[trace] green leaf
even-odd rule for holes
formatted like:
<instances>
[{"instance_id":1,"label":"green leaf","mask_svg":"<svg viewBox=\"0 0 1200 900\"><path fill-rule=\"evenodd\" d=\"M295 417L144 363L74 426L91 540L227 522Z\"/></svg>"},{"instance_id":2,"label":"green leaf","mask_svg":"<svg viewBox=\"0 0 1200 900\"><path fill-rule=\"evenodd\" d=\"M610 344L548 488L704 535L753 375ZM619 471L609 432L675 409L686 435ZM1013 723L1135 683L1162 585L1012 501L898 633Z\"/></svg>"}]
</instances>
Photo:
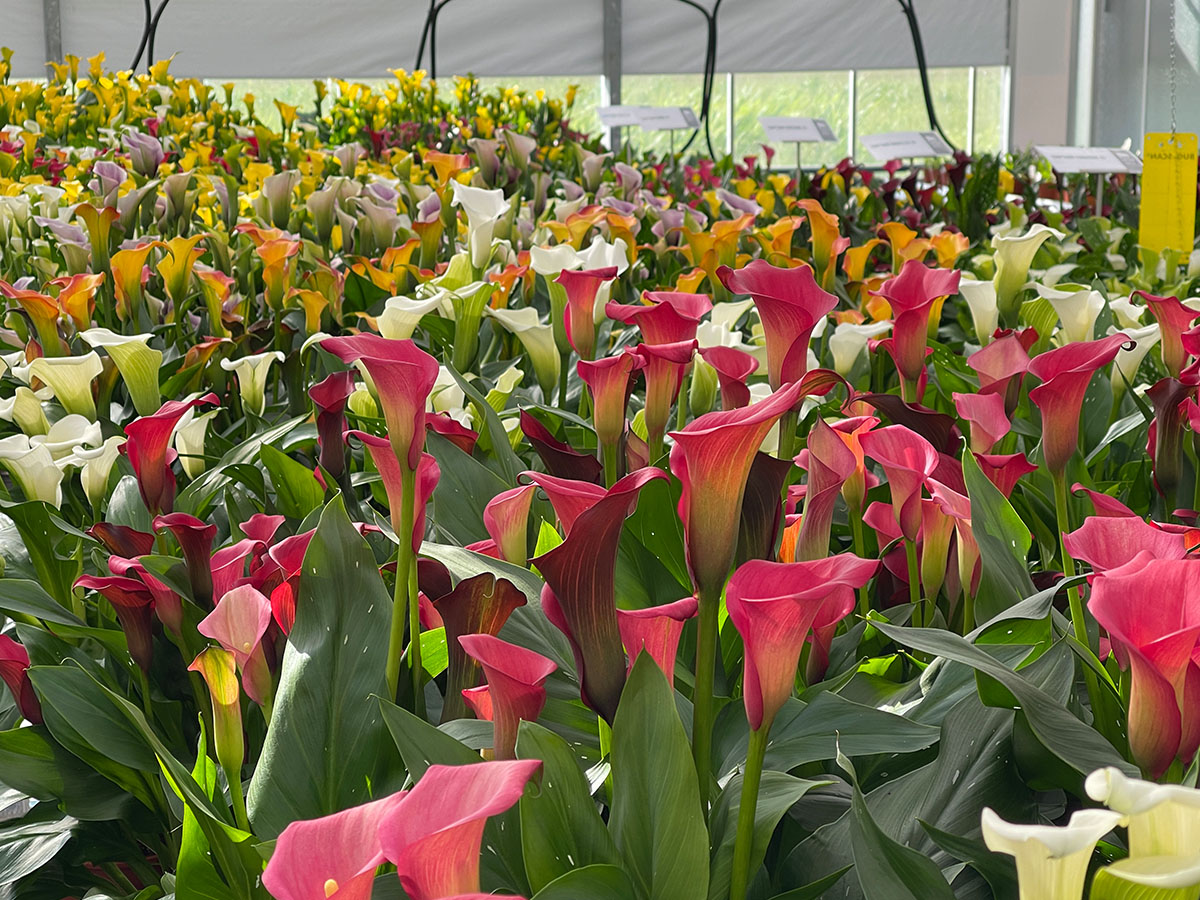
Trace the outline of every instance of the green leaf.
<instances>
[{"instance_id":1,"label":"green leaf","mask_svg":"<svg viewBox=\"0 0 1200 900\"><path fill-rule=\"evenodd\" d=\"M833 783L829 781L813 781L794 777L781 772L767 770L762 773L755 816L753 844L750 865L751 880L762 865L771 838L781 818L812 788ZM710 831L713 845L708 893L709 900L723 900L729 893L735 840L737 835L737 823L744 776L740 773L732 778L722 792L710 815Z\"/></svg>"},{"instance_id":2,"label":"green leaf","mask_svg":"<svg viewBox=\"0 0 1200 900\"><path fill-rule=\"evenodd\" d=\"M291 518L302 519L324 502L324 491L312 471L274 447L264 444L259 451L259 458L270 474L276 493L276 504L280 512Z\"/></svg>"},{"instance_id":3,"label":"green leaf","mask_svg":"<svg viewBox=\"0 0 1200 900\"><path fill-rule=\"evenodd\" d=\"M57 743L44 726L31 726L0 732L0 781L41 801L57 802L65 813L81 820L100 821L123 818L128 813L132 798Z\"/></svg>"},{"instance_id":4,"label":"green leaf","mask_svg":"<svg viewBox=\"0 0 1200 900\"><path fill-rule=\"evenodd\" d=\"M340 496L326 507L304 557L295 624L288 638L271 722L249 792L247 805L258 836L273 839L292 821L328 815L388 793L395 779L394 751L373 695L386 695L385 666L392 605L368 546L350 522Z\"/></svg>"},{"instance_id":5,"label":"green leaf","mask_svg":"<svg viewBox=\"0 0 1200 900\"><path fill-rule=\"evenodd\" d=\"M544 887L534 895L533 900L630 900L637 895L629 877L622 869L611 865L591 865L570 871Z\"/></svg>"},{"instance_id":6,"label":"green leaf","mask_svg":"<svg viewBox=\"0 0 1200 900\"><path fill-rule=\"evenodd\" d=\"M980 549L981 563L980 587L976 599L976 610L980 620L990 619L1005 609L1036 593L1028 572L1027 557L1032 543L1030 531L1001 492L984 475L972 453L963 453L963 471L971 506L972 530Z\"/></svg>"},{"instance_id":7,"label":"green leaf","mask_svg":"<svg viewBox=\"0 0 1200 900\"><path fill-rule=\"evenodd\" d=\"M444 627L440 627L421 632L420 636L421 652L421 663L424 670L431 678L435 678L447 669L448 663L448 651Z\"/></svg>"},{"instance_id":8,"label":"green leaf","mask_svg":"<svg viewBox=\"0 0 1200 900\"><path fill-rule=\"evenodd\" d=\"M306 414L285 421L270 429L256 434L248 440L230 449L217 464L200 475L176 497L175 511L186 512L204 519L215 497L225 486L238 480L237 469L249 465L252 472L256 471L252 465L258 458L261 447L277 443L310 417Z\"/></svg>"},{"instance_id":9,"label":"green leaf","mask_svg":"<svg viewBox=\"0 0 1200 900\"><path fill-rule=\"evenodd\" d=\"M569 745L553 732L531 722L522 722L517 741L517 757L523 759L540 759L543 763L542 789L538 795L525 794L520 801L522 848L526 874L533 890L537 892L571 870L596 864L618 864L619 855L590 795L587 780Z\"/></svg>"},{"instance_id":10,"label":"green leaf","mask_svg":"<svg viewBox=\"0 0 1200 900\"><path fill-rule=\"evenodd\" d=\"M50 862L72 837L72 831L78 824L76 819L58 814L54 810L38 806L24 817L0 828L0 885L7 885L37 871Z\"/></svg>"},{"instance_id":11,"label":"green leaf","mask_svg":"<svg viewBox=\"0 0 1200 900\"><path fill-rule=\"evenodd\" d=\"M15 503L0 500L0 511L15 524L41 586L62 605L69 602L74 581L81 572L81 566L75 555L81 539L73 527L70 533L64 533L62 521L53 515L49 506L39 501Z\"/></svg>"},{"instance_id":12,"label":"green leaf","mask_svg":"<svg viewBox=\"0 0 1200 900\"><path fill-rule=\"evenodd\" d=\"M777 895L771 900L818 900L844 876L854 866L845 866L807 885Z\"/></svg>"},{"instance_id":13,"label":"green leaf","mask_svg":"<svg viewBox=\"0 0 1200 900\"><path fill-rule=\"evenodd\" d=\"M1016 900L1019 892L1015 865L1012 857L990 851L982 841L941 830L923 820L918 820L932 840L942 849L971 866L987 881L994 894L995 900Z\"/></svg>"},{"instance_id":14,"label":"green leaf","mask_svg":"<svg viewBox=\"0 0 1200 900\"><path fill-rule=\"evenodd\" d=\"M0 610L6 613L32 616L47 623L60 625L83 626L85 623L50 595L39 583L29 580L13 578L2 578L0 582Z\"/></svg>"},{"instance_id":15,"label":"green leaf","mask_svg":"<svg viewBox=\"0 0 1200 900\"><path fill-rule=\"evenodd\" d=\"M1199 891L1195 883L1181 887L1160 887L1138 882L1158 880L1182 870L1195 869L1194 857L1144 857L1125 859L1097 871L1092 883L1089 900L1194 900Z\"/></svg>"},{"instance_id":16,"label":"green leaf","mask_svg":"<svg viewBox=\"0 0 1200 900\"><path fill-rule=\"evenodd\" d=\"M642 654L635 664L623 692L613 726L612 764L613 768L613 803L608 825L640 897L644 900L693 900L708 893L708 836L701 810L699 790L689 744L677 712L672 688L647 654Z\"/></svg>"},{"instance_id":17,"label":"green leaf","mask_svg":"<svg viewBox=\"0 0 1200 900\"><path fill-rule=\"evenodd\" d=\"M209 843L196 815L186 803L184 807L179 856L176 867L177 885L176 900L223 900L229 895L229 889L220 877L213 862ZM211 799L217 791L217 765L208 757L204 731L202 725L197 750L197 758L191 774L197 785Z\"/></svg>"},{"instance_id":18,"label":"green leaf","mask_svg":"<svg viewBox=\"0 0 1200 900\"><path fill-rule=\"evenodd\" d=\"M480 762L479 754L451 736L408 711L380 697L379 702L383 719L410 776L414 782L419 780L430 765L465 765Z\"/></svg>"},{"instance_id":19,"label":"green leaf","mask_svg":"<svg viewBox=\"0 0 1200 900\"><path fill-rule=\"evenodd\" d=\"M853 766L848 758L839 753L837 762L851 776L852 796L850 835L857 877L867 900L954 900L953 892L934 862L924 855L893 840L876 823L859 788Z\"/></svg>"},{"instance_id":20,"label":"green leaf","mask_svg":"<svg viewBox=\"0 0 1200 900\"><path fill-rule=\"evenodd\" d=\"M501 477L447 439L435 433L427 435L426 447L437 461L441 474L432 501L432 520L436 530L458 544L462 545L486 538L487 534L482 518L484 507L494 496L510 487Z\"/></svg>"},{"instance_id":21,"label":"green leaf","mask_svg":"<svg viewBox=\"0 0 1200 900\"><path fill-rule=\"evenodd\" d=\"M1083 723L1052 697L974 645L953 633L936 629L905 628L883 623L874 623L879 630L905 646L960 662L1000 682L1020 704L1034 733L1046 748L1084 777L1099 768L1113 764L1132 777L1139 777L1137 768L1124 760L1098 732Z\"/></svg>"}]
</instances>

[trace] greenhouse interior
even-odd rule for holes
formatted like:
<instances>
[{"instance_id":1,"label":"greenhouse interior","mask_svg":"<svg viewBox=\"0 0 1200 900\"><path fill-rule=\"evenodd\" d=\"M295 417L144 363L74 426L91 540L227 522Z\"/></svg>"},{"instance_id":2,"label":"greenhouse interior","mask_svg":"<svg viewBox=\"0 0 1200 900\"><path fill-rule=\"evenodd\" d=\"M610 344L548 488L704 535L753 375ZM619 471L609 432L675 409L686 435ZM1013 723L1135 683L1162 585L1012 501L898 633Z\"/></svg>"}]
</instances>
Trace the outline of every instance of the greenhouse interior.
<instances>
[{"instance_id":1,"label":"greenhouse interior","mask_svg":"<svg viewBox=\"0 0 1200 900\"><path fill-rule=\"evenodd\" d=\"M1200 900L1200 251L1197 247L1200 2L1185 0L2 0L0 41L0 900Z\"/></svg>"}]
</instances>

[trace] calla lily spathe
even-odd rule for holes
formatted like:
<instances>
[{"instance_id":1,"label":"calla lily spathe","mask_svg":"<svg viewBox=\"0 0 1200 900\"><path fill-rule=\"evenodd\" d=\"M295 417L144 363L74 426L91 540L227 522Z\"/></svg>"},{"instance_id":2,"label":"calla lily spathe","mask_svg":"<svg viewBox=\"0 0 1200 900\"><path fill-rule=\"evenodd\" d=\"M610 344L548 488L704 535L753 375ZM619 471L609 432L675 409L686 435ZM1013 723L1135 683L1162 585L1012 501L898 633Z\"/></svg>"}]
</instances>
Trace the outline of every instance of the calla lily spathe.
<instances>
[{"instance_id":1,"label":"calla lily spathe","mask_svg":"<svg viewBox=\"0 0 1200 900\"><path fill-rule=\"evenodd\" d=\"M510 204L501 190L488 190L469 186L453 180L451 186L453 192L452 205L461 207L466 214L468 222L468 249L472 266L479 270L486 268L492 253L492 246L496 225L509 211Z\"/></svg>"},{"instance_id":2,"label":"calla lily spathe","mask_svg":"<svg viewBox=\"0 0 1200 900\"><path fill-rule=\"evenodd\" d=\"M103 364L98 354L93 351L81 356L76 356L34 359L29 365L30 373L53 389L55 397L66 412L82 415L94 422L97 416L92 390L92 381L103 372Z\"/></svg>"},{"instance_id":3,"label":"calla lily spathe","mask_svg":"<svg viewBox=\"0 0 1200 900\"><path fill-rule=\"evenodd\" d=\"M555 339L552 325L543 323L536 309L530 306L515 310L488 308L485 313L496 321L506 330L517 337L527 354L545 399L549 399L558 381L561 369L561 357Z\"/></svg>"},{"instance_id":4,"label":"calla lily spathe","mask_svg":"<svg viewBox=\"0 0 1200 900\"><path fill-rule=\"evenodd\" d=\"M1052 288L1038 283L1035 287L1039 295L1053 306L1061 322L1060 340L1063 344L1092 340L1094 336L1094 326L1097 319L1107 304L1105 296L1098 291L1090 290L1082 285L1062 285Z\"/></svg>"},{"instance_id":5,"label":"calla lily spathe","mask_svg":"<svg viewBox=\"0 0 1200 900\"><path fill-rule=\"evenodd\" d=\"M1190 856L1197 852L1196 836L1200 831L1200 790L1181 785L1162 784L1129 777L1119 769L1109 766L1091 773L1085 781L1085 789L1089 797L1126 817L1131 857Z\"/></svg>"},{"instance_id":6,"label":"calla lily spathe","mask_svg":"<svg viewBox=\"0 0 1200 900\"><path fill-rule=\"evenodd\" d=\"M268 351L258 354L232 359L221 359L221 368L236 374L244 409L260 417L264 414L266 406L266 389L270 366L276 362L282 363L285 357L281 351Z\"/></svg>"},{"instance_id":7,"label":"calla lily spathe","mask_svg":"<svg viewBox=\"0 0 1200 900\"><path fill-rule=\"evenodd\" d=\"M977 339L982 347L990 343L999 323L999 310L995 284L991 281L980 281L963 277L959 284L959 292L966 302L971 315Z\"/></svg>"},{"instance_id":8,"label":"calla lily spathe","mask_svg":"<svg viewBox=\"0 0 1200 900\"><path fill-rule=\"evenodd\" d=\"M1105 810L1081 810L1074 812L1067 826L1026 825L1007 822L988 807L982 812L981 824L984 841L991 851L1015 856L1021 900L1081 900L1090 859L1098 841L1121 823L1121 813Z\"/></svg>"},{"instance_id":9,"label":"calla lily spathe","mask_svg":"<svg viewBox=\"0 0 1200 900\"><path fill-rule=\"evenodd\" d=\"M7 469L20 486L26 500L45 502L58 509L62 501L61 485L64 475L62 469L57 466L47 445L32 445L28 436L21 434L0 439L0 465Z\"/></svg>"},{"instance_id":10,"label":"calla lily spathe","mask_svg":"<svg viewBox=\"0 0 1200 900\"><path fill-rule=\"evenodd\" d=\"M841 376L848 377L871 339L877 338L891 330L893 324L887 320L873 323L856 324L849 322L844 322L837 325L828 340L828 347L833 357L834 369Z\"/></svg>"},{"instance_id":11,"label":"calla lily spathe","mask_svg":"<svg viewBox=\"0 0 1200 900\"><path fill-rule=\"evenodd\" d=\"M158 374L163 358L162 351L150 347L149 343L153 338L152 334L119 335L106 328L95 328L80 332L80 338L96 349L104 349L116 365L124 380L134 406L139 415L150 415L158 409L161 404Z\"/></svg>"},{"instance_id":12,"label":"calla lily spathe","mask_svg":"<svg viewBox=\"0 0 1200 900\"><path fill-rule=\"evenodd\" d=\"M1021 293L1028 279L1029 268L1040 247L1051 237L1061 240L1065 238L1064 233L1040 224L1035 224L1025 234L1018 236L1006 235L993 238L995 269L994 283L1001 320L1006 327L1013 327L1016 323Z\"/></svg>"}]
</instances>

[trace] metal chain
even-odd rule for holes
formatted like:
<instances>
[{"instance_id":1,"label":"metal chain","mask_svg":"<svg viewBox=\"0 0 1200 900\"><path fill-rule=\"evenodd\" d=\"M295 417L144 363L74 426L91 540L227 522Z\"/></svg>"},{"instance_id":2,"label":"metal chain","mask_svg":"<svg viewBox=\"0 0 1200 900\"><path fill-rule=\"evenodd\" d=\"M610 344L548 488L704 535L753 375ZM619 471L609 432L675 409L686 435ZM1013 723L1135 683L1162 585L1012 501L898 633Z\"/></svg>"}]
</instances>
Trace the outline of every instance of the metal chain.
<instances>
[{"instance_id":1,"label":"metal chain","mask_svg":"<svg viewBox=\"0 0 1200 900\"><path fill-rule=\"evenodd\" d=\"M1177 72L1176 49L1176 6L1177 0L1168 0L1169 4L1169 80L1170 102L1170 130L1173 141L1177 131Z\"/></svg>"}]
</instances>

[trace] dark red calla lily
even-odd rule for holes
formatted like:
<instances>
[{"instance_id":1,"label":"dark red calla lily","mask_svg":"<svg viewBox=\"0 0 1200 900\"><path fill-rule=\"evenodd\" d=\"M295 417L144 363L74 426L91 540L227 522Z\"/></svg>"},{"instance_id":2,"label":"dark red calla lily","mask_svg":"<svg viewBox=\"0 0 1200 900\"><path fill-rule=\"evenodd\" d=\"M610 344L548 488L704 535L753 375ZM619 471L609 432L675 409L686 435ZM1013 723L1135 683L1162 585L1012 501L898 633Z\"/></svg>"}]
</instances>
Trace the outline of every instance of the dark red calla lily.
<instances>
[{"instance_id":1,"label":"dark red calla lily","mask_svg":"<svg viewBox=\"0 0 1200 900\"><path fill-rule=\"evenodd\" d=\"M183 621L183 611L181 598L167 585L149 573L138 559L128 559L114 555L109 557L107 562L110 572L114 575L139 579L149 589L154 599L154 612L158 619L175 635L180 635Z\"/></svg>"},{"instance_id":2,"label":"dark red calla lily","mask_svg":"<svg viewBox=\"0 0 1200 900\"><path fill-rule=\"evenodd\" d=\"M522 478L527 478L542 489L549 499L564 533L569 534L578 516L606 495L605 489L589 482L569 479L532 471L522 473Z\"/></svg>"},{"instance_id":3,"label":"dark red calla lily","mask_svg":"<svg viewBox=\"0 0 1200 900\"><path fill-rule=\"evenodd\" d=\"M162 532L165 528L173 534L182 551L193 595L193 602L205 609L211 608L213 600L213 587L211 562L212 544L217 532L216 527L186 513L172 513L156 517L153 524L155 532Z\"/></svg>"},{"instance_id":4,"label":"dark red calla lily","mask_svg":"<svg viewBox=\"0 0 1200 900\"><path fill-rule=\"evenodd\" d=\"M106 598L113 607L126 638L129 652L134 662L148 674L152 658L152 613L154 601L153 594L140 580L118 576L105 577L85 575L76 580L75 586L96 591Z\"/></svg>"},{"instance_id":5,"label":"dark red calla lily","mask_svg":"<svg viewBox=\"0 0 1200 900\"><path fill-rule=\"evenodd\" d=\"M519 422L521 430L551 474L561 478L595 483L601 480L603 473L603 466L594 455L581 453L554 437L547 427L529 412L522 410L519 414Z\"/></svg>"},{"instance_id":6,"label":"dark red calla lily","mask_svg":"<svg viewBox=\"0 0 1200 900\"><path fill-rule=\"evenodd\" d=\"M410 340L391 340L367 332L355 335L322 339L320 346L346 363L360 362L373 382L387 426L388 435L395 454L414 472L417 468L425 439L425 406L440 369L436 360Z\"/></svg>"},{"instance_id":7,"label":"dark red calla lily","mask_svg":"<svg viewBox=\"0 0 1200 900\"><path fill-rule=\"evenodd\" d=\"M86 533L100 542L114 555L129 558L151 554L154 550L155 540L154 535L126 526L103 522L99 522L88 528Z\"/></svg>"},{"instance_id":8,"label":"dark red calla lily","mask_svg":"<svg viewBox=\"0 0 1200 900\"><path fill-rule=\"evenodd\" d=\"M127 439L120 449L130 460L143 501L152 515L171 511L174 503L176 484L170 465L175 453L169 447L174 428L187 411L196 407L219 405L215 394L209 393L190 401L168 401L153 415L140 417L124 428Z\"/></svg>"},{"instance_id":9,"label":"dark red calla lily","mask_svg":"<svg viewBox=\"0 0 1200 900\"><path fill-rule=\"evenodd\" d=\"M644 609L630 610L617 609L619 631L628 657L628 673L642 651L647 652L667 677L668 681L673 683L678 646L685 622L697 615L698 603L695 597L687 597L674 602Z\"/></svg>"},{"instance_id":10,"label":"dark red calla lily","mask_svg":"<svg viewBox=\"0 0 1200 900\"><path fill-rule=\"evenodd\" d=\"M1047 466L1051 473L1058 476L1065 472L1068 463L1077 449L1081 406L1088 384L1095 372L1112 361L1129 339L1123 334L1118 333L1095 341L1074 343L1040 354L1029 363L1028 371L1043 383L1030 391L1030 398L1042 412L1043 451Z\"/></svg>"},{"instance_id":11,"label":"dark red calla lily","mask_svg":"<svg viewBox=\"0 0 1200 900\"><path fill-rule=\"evenodd\" d=\"M776 268L763 260L753 260L743 268L735 271L727 266L719 267L717 274L723 284L733 293L750 295L753 299L764 329L768 364L768 379L772 390L778 390L782 385L797 381L807 372L809 342L813 329L838 303L837 297L822 290L816 282L812 268L805 264L791 269Z\"/></svg>"},{"instance_id":12,"label":"dark red calla lily","mask_svg":"<svg viewBox=\"0 0 1200 900\"><path fill-rule=\"evenodd\" d=\"M571 346L582 360L591 360L595 353L595 306L597 293L604 282L615 278L618 273L616 266L585 270L562 270L555 281L563 287L567 297L567 304L564 313L564 323L567 337Z\"/></svg>"},{"instance_id":13,"label":"dark red calla lily","mask_svg":"<svg viewBox=\"0 0 1200 900\"><path fill-rule=\"evenodd\" d=\"M1009 498L1021 477L1037 470L1037 466L1029 462L1023 453L1005 455L973 454L984 474L1005 497Z\"/></svg>"},{"instance_id":14,"label":"dark red calla lily","mask_svg":"<svg viewBox=\"0 0 1200 900\"><path fill-rule=\"evenodd\" d=\"M431 765L402 803L386 812L379 827L383 855L396 865L402 887L410 900L433 900L480 892L479 867L483 832L487 819L510 808L520 799L526 785L542 764L537 760L503 760L460 766Z\"/></svg>"},{"instance_id":15,"label":"dark red calla lily","mask_svg":"<svg viewBox=\"0 0 1200 900\"><path fill-rule=\"evenodd\" d=\"M40 704L28 675L30 660L28 653L24 647L7 635L0 634L0 680L6 684L22 717L33 724L42 724L43 720Z\"/></svg>"},{"instance_id":16,"label":"dark red calla lily","mask_svg":"<svg viewBox=\"0 0 1200 900\"><path fill-rule=\"evenodd\" d=\"M929 267L919 260L911 259L906 261L899 275L885 282L876 294L887 300L892 309L894 326L891 337L895 362L902 379L915 386L924 370L931 312L938 300L957 293L961 271Z\"/></svg>"},{"instance_id":17,"label":"dark red calla lily","mask_svg":"<svg viewBox=\"0 0 1200 900\"><path fill-rule=\"evenodd\" d=\"M709 295L679 292L657 292L645 291L642 296L643 300L649 302L642 305L625 305L610 301L606 304L605 311L608 317L639 329L645 344L658 345L695 340L698 325L702 317L713 308Z\"/></svg>"},{"instance_id":18,"label":"dark red calla lily","mask_svg":"<svg viewBox=\"0 0 1200 900\"><path fill-rule=\"evenodd\" d=\"M631 513L640 490L652 480L667 477L664 472L656 468L644 468L622 478L591 505L576 515L562 543L531 561L547 581L540 598L547 617L568 637L575 655L582 699L611 723L625 681L626 667L616 615L615 578L617 546L625 518Z\"/></svg>"},{"instance_id":19,"label":"dark red calla lily","mask_svg":"<svg viewBox=\"0 0 1200 900\"><path fill-rule=\"evenodd\" d=\"M730 579L725 593L730 618L744 640L744 701L750 729L769 728L775 716L793 690L800 653L810 629L837 623L855 608L855 590L868 582L880 565L877 560L863 560L851 554L842 554L824 559L792 563L752 561L741 566Z\"/></svg>"},{"instance_id":20,"label":"dark red calla lily","mask_svg":"<svg viewBox=\"0 0 1200 900\"><path fill-rule=\"evenodd\" d=\"M308 390L315 407L319 449L319 464L335 479L340 479L346 467L346 449L342 436L346 429L345 406L354 389L354 371L335 372Z\"/></svg>"},{"instance_id":21,"label":"dark red calla lily","mask_svg":"<svg viewBox=\"0 0 1200 900\"><path fill-rule=\"evenodd\" d=\"M459 642L468 655L480 665L486 678L494 728L493 749L496 759L514 759L519 721L536 721L546 702L545 680L558 668L554 662L534 651L508 643L494 636L485 634L470 634L459 636Z\"/></svg>"},{"instance_id":22,"label":"dark red calla lily","mask_svg":"<svg viewBox=\"0 0 1200 900\"><path fill-rule=\"evenodd\" d=\"M593 361L582 359L577 363L577 371L581 379L588 387L592 400L592 418L598 441L603 446L618 446L625 430L626 408L632 385L633 374L644 366L642 359L632 350L627 349L616 355Z\"/></svg>"},{"instance_id":23,"label":"dark red calla lily","mask_svg":"<svg viewBox=\"0 0 1200 900\"><path fill-rule=\"evenodd\" d=\"M1198 380L1196 373L1189 371L1182 378L1168 377L1162 378L1146 391L1146 397L1150 399L1155 413L1151 429L1152 438L1147 449L1153 460L1153 474L1155 486L1161 495L1169 500L1173 499L1183 474L1184 449L1183 444L1185 433L1184 425L1188 410L1187 403L1193 400L1196 393Z\"/></svg>"},{"instance_id":24,"label":"dark red calla lily","mask_svg":"<svg viewBox=\"0 0 1200 900\"><path fill-rule=\"evenodd\" d=\"M1011 423L1005 412L1004 397L998 393L964 394L966 393L952 393L953 400L959 416L970 423L970 446L973 453L987 453L1011 428Z\"/></svg>"},{"instance_id":25,"label":"dark red calla lily","mask_svg":"<svg viewBox=\"0 0 1200 900\"><path fill-rule=\"evenodd\" d=\"M759 362L750 354L736 348L719 346L699 349L700 355L717 373L721 395L722 409L727 411L744 407L749 404L751 397L746 381L758 368Z\"/></svg>"},{"instance_id":26,"label":"dark red calla lily","mask_svg":"<svg viewBox=\"0 0 1200 900\"><path fill-rule=\"evenodd\" d=\"M870 431L862 436L861 441L866 455L877 461L883 468L887 477L891 493L893 510L902 533L907 541L917 541L922 523L921 493L925 480L935 472L940 461L938 453L928 441L905 427L894 425Z\"/></svg>"},{"instance_id":27,"label":"dark red calla lily","mask_svg":"<svg viewBox=\"0 0 1200 900\"><path fill-rule=\"evenodd\" d=\"M1145 301L1160 327L1160 348L1163 362L1169 374L1175 378L1179 378L1188 361L1189 351L1185 348L1182 338L1183 334L1191 329L1193 321L1200 315L1200 311L1190 308L1174 296L1167 297L1157 296L1140 290L1133 293Z\"/></svg>"},{"instance_id":28,"label":"dark red calla lily","mask_svg":"<svg viewBox=\"0 0 1200 900\"><path fill-rule=\"evenodd\" d=\"M463 425L445 413L426 413L425 424L428 431L432 431L444 437L468 455L472 454L479 437L477 432Z\"/></svg>"},{"instance_id":29,"label":"dark red calla lily","mask_svg":"<svg viewBox=\"0 0 1200 900\"><path fill-rule=\"evenodd\" d=\"M800 532L795 550L795 561L805 561L823 558L828 555L834 505L847 480L856 473L858 465L855 454L842 436L818 417L809 434L806 457L807 483Z\"/></svg>"},{"instance_id":30,"label":"dark red calla lily","mask_svg":"<svg viewBox=\"0 0 1200 900\"><path fill-rule=\"evenodd\" d=\"M738 527L738 542L735 557L735 565L751 559L772 559L774 555L784 511L781 496L786 482L793 468L793 460L781 459L760 451L755 454L746 481Z\"/></svg>"},{"instance_id":31,"label":"dark red calla lily","mask_svg":"<svg viewBox=\"0 0 1200 900\"><path fill-rule=\"evenodd\" d=\"M268 557L277 569L277 583L271 588L270 597L273 618L285 636L289 634L294 624L296 612L296 603L304 556L315 529L286 538L272 546L268 552Z\"/></svg>"},{"instance_id":32,"label":"dark red calla lily","mask_svg":"<svg viewBox=\"0 0 1200 900\"><path fill-rule=\"evenodd\" d=\"M489 573L483 573L462 580L455 588L434 600L433 608L440 615L446 636L448 659L446 692L442 715L442 722L465 716L462 691L476 686L481 682L482 672L478 663L466 653L459 641L460 637L474 634L497 635L514 610L527 603L525 595L508 580Z\"/></svg>"}]
</instances>

